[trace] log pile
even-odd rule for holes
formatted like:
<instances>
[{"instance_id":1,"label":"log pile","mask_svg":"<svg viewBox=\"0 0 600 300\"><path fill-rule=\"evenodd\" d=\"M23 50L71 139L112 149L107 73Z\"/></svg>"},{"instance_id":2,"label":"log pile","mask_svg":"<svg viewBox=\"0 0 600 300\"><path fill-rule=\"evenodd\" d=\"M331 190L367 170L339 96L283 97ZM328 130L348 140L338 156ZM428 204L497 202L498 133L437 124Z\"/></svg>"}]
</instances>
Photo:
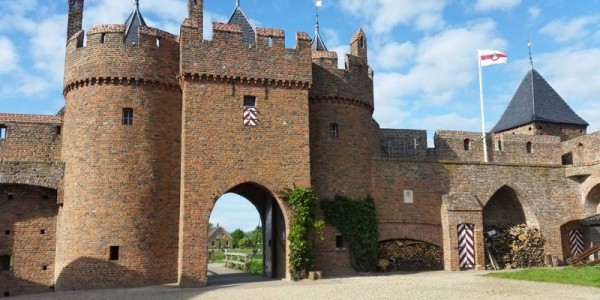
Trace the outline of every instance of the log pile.
<instances>
[{"instance_id":1,"label":"log pile","mask_svg":"<svg viewBox=\"0 0 600 300\"><path fill-rule=\"evenodd\" d=\"M412 271L435 270L443 270L443 252L440 247L419 241L409 240L392 240L392 241L379 242L379 259L387 259L390 263L387 270L394 271Z\"/></svg>"},{"instance_id":2,"label":"log pile","mask_svg":"<svg viewBox=\"0 0 600 300\"><path fill-rule=\"evenodd\" d=\"M540 267L544 266L545 259L544 252L545 239L539 229L527 227L525 224L510 226L490 226L485 228L485 232L495 231L497 233L487 239L489 248L492 254L501 268L517 268ZM493 269L489 261L486 265L486 269Z\"/></svg>"}]
</instances>

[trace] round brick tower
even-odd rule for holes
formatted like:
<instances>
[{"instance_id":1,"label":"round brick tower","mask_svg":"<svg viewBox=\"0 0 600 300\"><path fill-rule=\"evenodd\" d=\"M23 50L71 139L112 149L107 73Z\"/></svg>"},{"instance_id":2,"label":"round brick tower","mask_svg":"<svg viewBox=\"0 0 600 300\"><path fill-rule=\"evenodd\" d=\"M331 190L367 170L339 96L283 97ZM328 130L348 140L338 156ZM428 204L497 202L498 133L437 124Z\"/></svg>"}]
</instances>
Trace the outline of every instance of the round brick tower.
<instances>
[{"instance_id":1,"label":"round brick tower","mask_svg":"<svg viewBox=\"0 0 600 300\"><path fill-rule=\"evenodd\" d=\"M336 195L342 195L354 198L365 198L371 194L370 161L379 142L378 135L378 126L372 117L374 105L372 71L367 64L367 41L362 29L355 33L350 43L351 53L346 56L346 69L338 69L336 52L313 51L313 85L310 92L311 167L312 184L320 198L332 198Z\"/></svg>"},{"instance_id":2,"label":"round brick tower","mask_svg":"<svg viewBox=\"0 0 600 300\"><path fill-rule=\"evenodd\" d=\"M81 28L84 0L69 0L69 15L64 84L65 108L63 131L62 159L66 164L64 179L64 201L59 213L55 278L56 288L60 290L134 286L177 281L177 255L178 239L181 127L181 92L176 78L179 66L179 48L177 37L166 32L147 27L137 5L125 24L95 26L88 31L86 46Z\"/></svg>"}]
</instances>

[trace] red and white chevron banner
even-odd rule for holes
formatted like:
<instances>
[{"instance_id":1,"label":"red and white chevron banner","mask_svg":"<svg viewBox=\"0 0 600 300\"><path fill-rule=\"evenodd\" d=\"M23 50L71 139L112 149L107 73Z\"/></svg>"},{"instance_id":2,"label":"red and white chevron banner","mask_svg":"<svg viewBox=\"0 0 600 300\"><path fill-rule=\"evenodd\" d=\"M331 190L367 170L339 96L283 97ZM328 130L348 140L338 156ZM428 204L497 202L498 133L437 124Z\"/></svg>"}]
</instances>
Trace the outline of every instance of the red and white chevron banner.
<instances>
[{"instance_id":1,"label":"red and white chevron banner","mask_svg":"<svg viewBox=\"0 0 600 300\"><path fill-rule=\"evenodd\" d=\"M459 255L459 265L461 269L470 269L474 268L475 264L474 254L474 224L468 224L464 223L458 225L458 233Z\"/></svg>"},{"instance_id":2,"label":"red and white chevron banner","mask_svg":"<svg viewBox=\"0 0 600 300\"><path fill-rule=\"evenodd\" d=\"M582 253L584 250L583 232L580 230L573 230L569 232L569 239L571 247L571 253L573 257L575 257Z\"/></svg>"},{"instance_id":3,"label":"red and white chevron banner","mask_svg":"<svg viewBox=\"0 0 600 300\"><path fill-rule=\"evenodd\" d=\"M258 112L256 108L254 107L244 107L244 114L243 112L244 118L244 126L256 126L258 123L258 117L257 119Z\"/></svg>"}]
</instances>

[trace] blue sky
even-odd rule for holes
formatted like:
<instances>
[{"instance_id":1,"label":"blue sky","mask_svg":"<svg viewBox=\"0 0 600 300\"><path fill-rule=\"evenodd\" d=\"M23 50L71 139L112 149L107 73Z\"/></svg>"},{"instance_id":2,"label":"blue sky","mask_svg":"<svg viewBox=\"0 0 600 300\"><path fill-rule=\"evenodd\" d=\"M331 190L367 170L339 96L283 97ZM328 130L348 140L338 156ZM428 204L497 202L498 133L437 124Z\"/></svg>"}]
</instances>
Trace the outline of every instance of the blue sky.
<instances>
[{"instance_id":1,"label":"blue sky","mask_svg":"<svg viewBox=\"0 0 600 300\"><path fill-rule=\"evenodd\" d=\"M320 20L322 36L328 48L341 53L347 52L349 39L359 27L364 28L369 40L369 61L375 73L375 118L382 128L428 129L430 139L436 129L480 131L479 95L476 52L477 48L501 50L509 55L509 64L486 67L483 72L486 103L486 129L490 129L500 117L529 67L527 41L533 40L533 57L536 68L578 114L590 123L590 132L600 129L598 118L600 104L600 0L365 0L323 0ZM53 114L64 105L61 89L64 58L67 1L15 0L0 0L0 112L16 113ZM314 35L315 0L241 0L242 8L255 26L280 28L286 31L288 47L293 47L295 32L302 31ZM179 25L187 13L187 0L140 0L141 12L150 26L178 34ZM83 29L101 23L123 23L133 8L134 0L86 0ZM236 0L208 0L204 2L206 32L213 21L226 22L233 10ZM257 225L258 216L249 214L222 216L215 212L213 218L228 229L235 227L250 230ZM227 201L219 201L218 205L238 207L233 196ZM251 205L239 211L253 210Z\"/></svg>"}]
</instances>

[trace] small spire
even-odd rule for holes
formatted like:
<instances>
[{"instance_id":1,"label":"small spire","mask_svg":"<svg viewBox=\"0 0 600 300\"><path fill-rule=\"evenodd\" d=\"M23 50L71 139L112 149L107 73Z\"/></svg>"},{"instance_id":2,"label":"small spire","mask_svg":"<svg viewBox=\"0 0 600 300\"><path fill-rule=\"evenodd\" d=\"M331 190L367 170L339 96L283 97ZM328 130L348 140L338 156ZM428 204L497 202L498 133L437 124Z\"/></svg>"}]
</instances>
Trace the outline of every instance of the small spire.
<instances>
[{"instance_id":1,"label":"small spire","mask_svg":"<svg viewBox=\"0 0 600 300\"><path fill-rule=\"evenodd\" d=\"M136 10L139 10L139 0L135 0L135 6Z\"/></svg>"},{"instance_id":2,"label":"small spire","mask_svg":"<svg viewBox=\"0 0 600 300\"><path fill-rule=\"evenodd\" d=\"M530 65L532 70L534 69L534 65L533 62L531 49L533 45L533 42L532 42L528 40L528 45L529 55Z\"/></svg>"},{"instance_id":3,"label":"small spire","mask_svg":"<svg viewBox=\"0 0 600 300\"><path fill-rule=\"evenodd\" d=\"M236 0L236 7L240 7L241 3L240 5L240 0Z\"/></svg>"},{"instance_id":4,"label":"small spire","mask_svg":"<svg viewBox=\"0 0 600 300\"><path fill-rule=\"evenodd\" d=\"M316 0L316 6L315 29L315 33L312 44L312 49L315 51L327 51L327 49L320 35L319 20L319 9L322 5L322 0Z\"/></svg>"}]
</instances>

